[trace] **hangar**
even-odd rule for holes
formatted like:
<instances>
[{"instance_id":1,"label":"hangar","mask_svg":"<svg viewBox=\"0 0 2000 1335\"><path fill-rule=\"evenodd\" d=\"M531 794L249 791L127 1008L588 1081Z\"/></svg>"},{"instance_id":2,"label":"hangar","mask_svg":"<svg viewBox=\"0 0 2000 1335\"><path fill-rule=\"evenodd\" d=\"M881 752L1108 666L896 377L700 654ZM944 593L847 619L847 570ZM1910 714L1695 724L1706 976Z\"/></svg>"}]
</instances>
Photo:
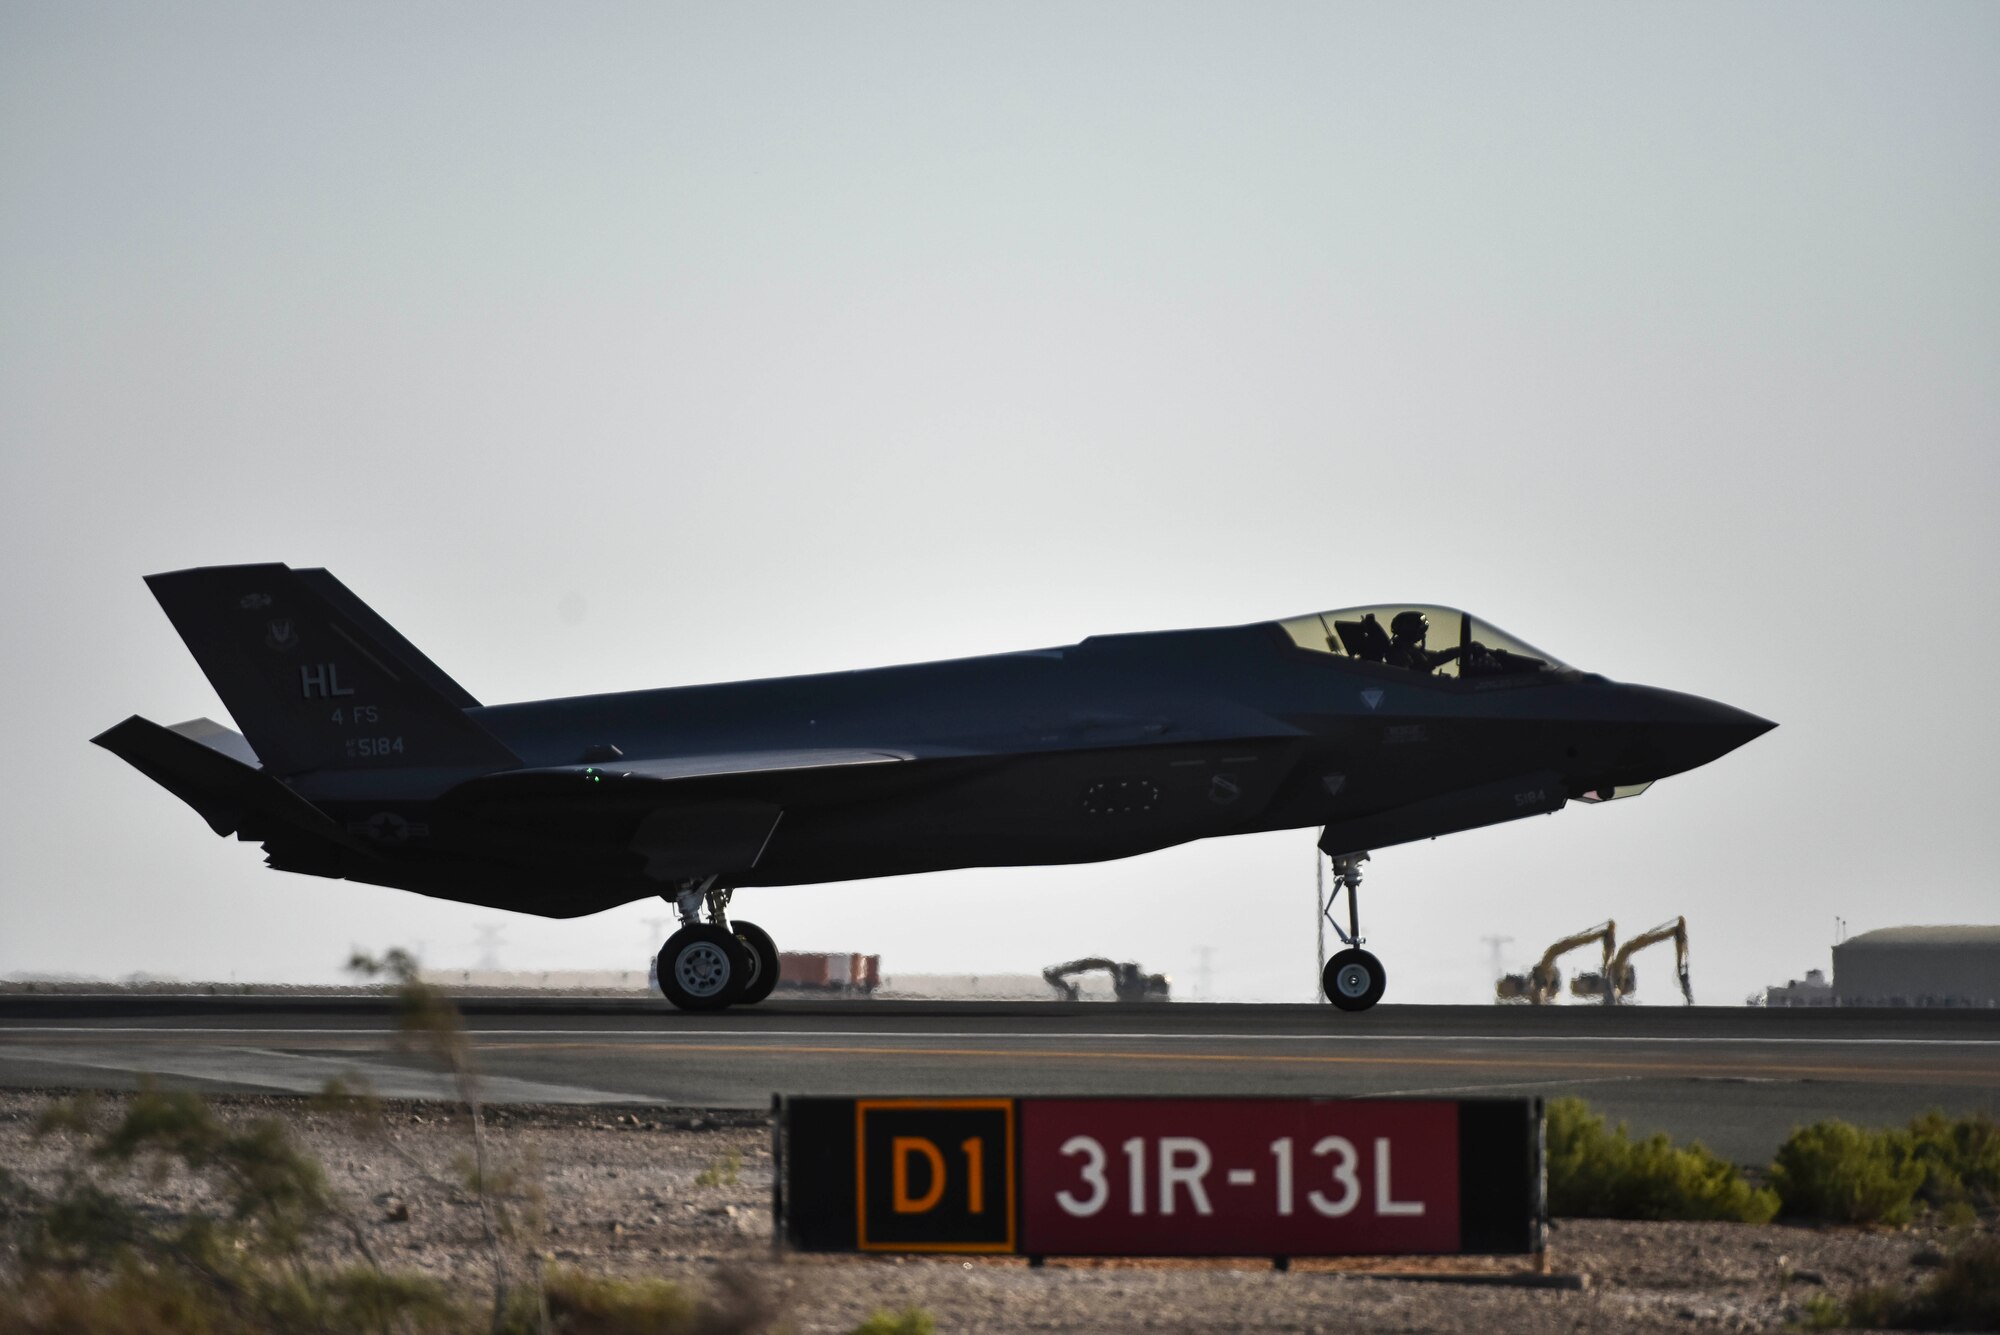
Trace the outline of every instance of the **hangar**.
<instances>
[{"instance_id":1,"label":"hangar","mask_svg":"<svg viewBox=\"0 0 2000 1335\"><path fill-rule=\"evenodd\" d=\"M1835 1003L1844 1006L2000 1006L2000 925L1895 926L1859 934L1833 947Z\"/></svg>"}]
</instances>

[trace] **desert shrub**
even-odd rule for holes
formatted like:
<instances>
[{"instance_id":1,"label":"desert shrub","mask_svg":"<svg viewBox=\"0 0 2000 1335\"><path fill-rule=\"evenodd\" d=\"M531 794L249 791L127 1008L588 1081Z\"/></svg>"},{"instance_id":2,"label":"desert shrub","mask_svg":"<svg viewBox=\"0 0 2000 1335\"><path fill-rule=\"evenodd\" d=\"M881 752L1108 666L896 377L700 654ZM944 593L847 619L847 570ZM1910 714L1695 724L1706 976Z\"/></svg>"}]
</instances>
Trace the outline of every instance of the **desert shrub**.
<instances>
[{"instance_id":1,"label":"desert shrub","mask_svg":"<svg viewBox=\"0 0 2000 1335\"><path fill-rule=\"evenodd\" d=\"M570 1270L551 1270L539 1295L517 1287L498 1326L484 1305L458 1300L431 1279L359 1268L326 1273L262 1272L259 1290L224 1291L178 1270L129 1265L108 1276L40 1269L0 1287L0 1335L268 1335L274 1331L312 1331L340 1335L393 1331L408 1335L743 1335L768 1328L769 1312L740 1285L717 1300L698 1299L682 1286L664 1280L607 1278Z\"/></svg>"},{"instance_id":2,"label":"desert shrub","mask_svg":"<svg viewBox=\"0 0 2000 1335\"><path fill-rule=\"evenodd\" d=\"M696 1176L695 1185L705 1188L738 1185L743 1159L741 1152L732 1149L721 1158L713 1162Z\"/></svg>"},{"instance_id":3,"label":"desert shrub","mask_svg":"<svg viewBox=\"0 0 2000 1335\"><path fill-rule=\"evenodd\" d=\"M1893 1135L1892 1144L1900 1159L1918 1164L1925 1172L1917 1197L1933 1207L1962 1202L1976 1207L2000 1204L2000 1124L1984 1112L1952 1119L1937 1109L1913 1119L1907 1128Z\"/></svg>"},{"instance_id":4,"label":"desert shrub","mask_svg":"<svg viewBox=\"0 0 2000 1335\"><path fill-rule=\"evenodd\" d=\"M549 1317L548 1328L554 1331L599 1332L680 1331L690 1329L699 1306L684 1287L659 1278L617 1279L595 1276L570 1268L552 1268L543 1278L543 1292ZM541 1329L538 1320L519 1326L524 1331Z\"/></svg>"},{"instance_id":5,"label":"desert shrub","mask_svg":"<svg viewBox=\"0 0 2000 1335\"><path fill-rule=\"evenodd\" d=\"M700 1297L666 1281L613 1279L542 1267L530 1249L539 1228L539 1193L528 1167L500 1158L486 1144L477 1079L457 1011L441 993L422 984L407 953L391 952L383 963L357 956L357 971L389 975L398 985L404 1033L452 1075L470 1114L471 1148L459 1166L459 1188L470 1195L494 1262L491 1294L451 1288L426 1276L385 1270L369 1246L367 1231L331 1189L321 1164L294 1143L283 1121L263 1117L232 1126L197 1095L145 1087L114 1116L89 1096L55 1103L37 1123L37 1134L69 1136L72 1151L53 1190L0 1170L0 1335L265 1335L273 1331L430 1335L744 1335L771 1327L771 1306L746 1277L725 1273ZM135 1178L175 1172L196 1179L198 1205L178 1215L146 1205L129 1190ZM380 1106L350 1090L330 1088L310 1106L342 1114L361 1134L382 1133ZM733 1153L720 1167L735 1182L742 1156ZM435 1185L448 1186L412 1160L412 1167Z\"/></svg>"},{"instance_id":6,"label":"desert shrub","mask_svg":"<svg viewBox=\"0 0 2000 1335\"><path fill-rule=\"evenodd\" d=\"M459 1329L462 1313L441 1286L425 1278L385 1274L375 1267L351 1218L330 1194L319 1162L296 1147L282 1123L265 1118L230 1127L198 1096L144 1087L119 1116L106 1119L90 1099L58 1103L39 1121L40 1134L73 1134L76 1146L56 1188L45 1192L12 1178L6 1185L6 1222L20 1261L0 1284L0 1333L150 1331L197 1335L273 1330L376 1331L391 1325L417 1333ZM198 1178L216 1207L173 1216L135 1204L122 1189L135 1171L155 1177L175 1168ZM305 1245L324 1233L344 1233L366 1266L313 1264Z\"/></svg>"},{"instance_id":7,"label":"desert shrub","mask_svg":"<svg viewBox=\"0 0 2000 1335\"><path fill-rule=\"evenodd\" d=\"M0 1284L0 1335L123 1335L139 1331L176 1335L260 1335L261 1330L222 1303L216 1295L179 1276L159 1274L132 1266L108 1277L94 1277L74 1272L35 1270Z\"/></svg>"},{"instance_id":8,"label":"desert shrub","mask_svg":"<svg viewBox=\"0 0 2000 1335\"><path fill-rule=\"evenodd\" d=\"M1916 1192L1927 1176L1924 1167L1899 1150L1894 1133L1867 1131L1842 1121L1827 1121L1796 1129L1780 1148L1772 1169L1772 1180L1787 1215L1840 1223L1897 1225L1909 1221Z\"/></svg>"},{"instance_id":9,"label":"desert shrub","mask_svg":"<svg viewBox=\"0 0 2000 1335\"><path fill-rule=\"evenodd\" d=\"M852 1335L935 1335L936 1323L931 1314L923 1309L912 1308L899 1313L891 1313L886 1310L878 1310L853 1329Z\"/></svg>"},{"instance_id":10,"label":"desert shrub","mask_svg":"<svg viewBox=\"0 0 2000 1335\"><path fill-rule=\"evenodd\" d=\"M1819 1293L1805 1304L1804 1323L1809 1329L1862 1328L1981 1331L2000 1329L2000 1239L1989 1236L1973 1239L1951 1256L1940 1270L1913 1292L1906 1293L1888 1285L1859 1290L1842 1299Z\"/></svg>"},{"instance_id":11,"label":"desert shrub","mask_svg":"<svg viewBox=\"0 0 2000 1335\"><path fill-rule=\"evenodd\" d=\"M1963 1200L1955 1200L1947 1202L1939 1208L1936 1217L1936 1222L1947 1229L1969 1229L1977 1225L1979 1217L1979 1211L1968 1202Z\"/></svg>"},{"instance_id":12,"label":"desert shrub","mask_svg":"<svg viewBox=\"0 0 2000 1335\"><path fill-rule=\"evenodd\" d=\"M683 1285L658 1278L623 1278L594 1275L569 1267L550 1267L543 1273L538 1297L518 1290L500 1327L500 1335L746 1335L768 1329L773 1315L764 1296L746 1275L728 1270L719 1275L713 1294L699 1297Z\"/></svg>"},{"instance_id":13,"label":"desert shrub","mask_svg":"<svg viewBox=\"0 0 2000 1335\"><path fill-rule=\"evenodd\" d=\"M1853 1291L1844 1298L1828 1292L1815 1293L1808 1298L1802 1308L1800 1327L1807 1330L1828 1330L1884 1327L1896 1324L1893 1317L1904 1300L1902 1292L1891 1285L1876 1285Z\"/></svg>"},{"instance_id":14,"label":"desert shrub","mask_svg":"<svg viewBox=\"0 0 2000 1335\"><path fill-rule=\"evenodd\" d=\"M1580 1099L1566 1098L1550 1102L1547 1115L1547 1163L1551 1212L1563 1216L1644 1219L1767 1221L1777 1212L1776 1194L1751 1187L1737 1167L1696 1143L1676 1148L1663 1133L1634 1142L1623 1123L1612 1129Z\"/></svg>"},{"instance_id":15,"label":"desert shrub","mask_svg":"<svg viewBox=\"0 0 2000 1335\"><path fill-rule=\"evenodd\" d=\"M1944 1266L1920 1287L1899 1316L1903 1323L1920 1329L2000 1330L2000 1238L1985 1236L1971 1240L1957 1250Z\"/></svg>"},{"instance_id":16,"label":"desert shrub","mask_svg":"<svg viewBox=\"0 0 2000 1335\"><path fill-rule=\"evenodd\" d=\"M1843 1328L1846 1323L1846 1307L1840 1300L1832 1295L1823 1292L1810 1295L1802 1305L1797 1328L1812 1331Z\"/></svg>"}]
</instances>

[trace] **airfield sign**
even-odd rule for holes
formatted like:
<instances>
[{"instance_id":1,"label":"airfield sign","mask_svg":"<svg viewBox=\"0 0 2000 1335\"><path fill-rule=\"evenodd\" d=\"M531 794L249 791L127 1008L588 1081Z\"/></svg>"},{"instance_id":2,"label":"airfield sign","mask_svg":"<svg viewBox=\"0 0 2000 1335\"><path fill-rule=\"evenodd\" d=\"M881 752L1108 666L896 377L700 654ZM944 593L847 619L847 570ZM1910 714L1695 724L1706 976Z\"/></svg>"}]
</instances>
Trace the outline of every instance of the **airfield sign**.
<instances>
[{"instance_id":1,"label":"airfield sign","mask_svg":"<svg viewBox=\"0 0 2000 1335\"><path fill-rule=\"evenodd\" d=\"M1096 1098L779 1099L777 1125L779 1235L796 1250L1114 1256L1305 1256L1539 1252L1544 1214L1539 1103L1522 1100L1413 1100Z\"/></svg>"}]
</instances>

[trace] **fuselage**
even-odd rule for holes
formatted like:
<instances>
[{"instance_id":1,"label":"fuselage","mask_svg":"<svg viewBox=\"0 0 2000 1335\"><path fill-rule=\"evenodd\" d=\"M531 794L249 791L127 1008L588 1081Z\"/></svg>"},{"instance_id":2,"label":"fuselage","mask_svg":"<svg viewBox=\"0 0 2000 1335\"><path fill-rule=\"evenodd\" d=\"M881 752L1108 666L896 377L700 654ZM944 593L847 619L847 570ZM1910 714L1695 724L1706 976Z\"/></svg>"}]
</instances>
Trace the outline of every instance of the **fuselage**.
<instances>
[{"instance_id":1,"label":"fuselage","mask_svg":"<svg viewBox=\"0 0 2000 1335\"><path fill-rule=\"evenodd\" d=\"M1323 962L1321 988L1340 1010L1366 1010L1384 995L1382 962L1360 947L1359 863L1373 849L1637 794L1653 781L1713 760L1774 725L1726 705L1579 672L1475 616L1448 608L1384 604L1228 628L1098 636L1058 648L860 671L485 706L325 570L266 563L164 572L146 580L242 732L200 718L166 728L135 714L93 738L192 807L216 834L263 844L269 866L553 917L577 916L656 895L673 902L681 923L654 961L660 989L677 1008L703 1011L768 997L782 966L769 932L728 912L737 890L981 867L1091 863L1226 835L1316 826L1348 910L1342 950Z\"/></svg>"},{"instance_id":2,"label":"fuselage","mask_svg":"<svg viewBox=\"0 0 2000 1335\"><path fill-rule=\"evenodd\" d=\"M402 832L385 860L356 877L562 917L661 892L632 851L633 829L673 786L623 778L645 760L718 753L880 753L881 765L793 766L702 778L701 804L768 804L784 813L753 865L719 873L731 887L817 883L978 866L1037 865L1107 860L1219 835L1324 825L1330 851L1352 830L1355 850L1556 810L1570 797L1647 783L1712 759L1771 725L1724 705L1566 670L1452 678L1303 649L1272 622L1239 627L1094 637L1075 646L880 669L487 706L466 713L531 767L566 767L594 751L609 756L587 780L565 772L497 793L472 774L441 772L390 800L353 773L300 776L292 786L339 821L364 830L389 812Z\"/></svg>"}]
</instances>

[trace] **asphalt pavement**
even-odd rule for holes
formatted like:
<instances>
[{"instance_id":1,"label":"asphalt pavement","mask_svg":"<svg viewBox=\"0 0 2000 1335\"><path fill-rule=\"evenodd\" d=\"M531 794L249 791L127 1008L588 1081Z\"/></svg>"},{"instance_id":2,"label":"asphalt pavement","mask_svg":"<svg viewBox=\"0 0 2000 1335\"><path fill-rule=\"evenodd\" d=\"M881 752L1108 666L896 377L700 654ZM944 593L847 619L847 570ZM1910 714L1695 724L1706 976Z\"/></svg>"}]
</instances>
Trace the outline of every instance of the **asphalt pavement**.
<instances>
[{"instance_id":1,"label":"asphalt pavement","mask_svg":"<svg viewBox=\"0 0 2000 1335\"><path fill-rule=\"evenodd\" d=\"M491 1101L720 1109L764 1108L773 1094L1246 1095L1377 1097L1576 1094L1637 1130L1699 1140L1743 1163L1764 1163L1794 1124L1832 1117L1880 1125L1932 1108L2000 1113L2000 1011L1945 1010L1383 1006L1357 1016L1314 1005L979 1003L781 1000L713 1015L686 1015L644 998L460 997L457 1002ZM381 996L102 994L0 996L0 1087L131 1088L147 1075L176 1086L219 1092L314 1093L331 1078L361 1079L384 1097L453 1097L450 1085L422 1055L398 1045L395 1007Z\"/></svg>"}]
</instances>

